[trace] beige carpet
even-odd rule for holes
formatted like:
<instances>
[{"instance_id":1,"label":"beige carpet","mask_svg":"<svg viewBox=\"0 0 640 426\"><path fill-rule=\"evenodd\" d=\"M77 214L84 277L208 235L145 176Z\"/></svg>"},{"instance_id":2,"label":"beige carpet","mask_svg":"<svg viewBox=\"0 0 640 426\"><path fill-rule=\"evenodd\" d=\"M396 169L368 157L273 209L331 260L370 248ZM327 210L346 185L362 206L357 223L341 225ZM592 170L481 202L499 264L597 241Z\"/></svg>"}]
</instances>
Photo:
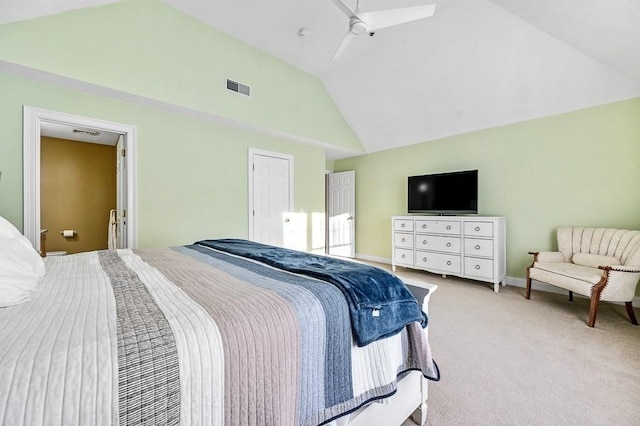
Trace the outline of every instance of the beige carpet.
<instances>
[{"instance_id":1,"label":"beige carpet","mask_svg":"<svg viewBox=\"0 0 640 426\"><path fill-rule=\"evenodd\" d=\"M571 304L564 295L533 291L531 300L524 299L524 289L510 286L501 287L499 294L494 293L490 284L450 277L443 279L438 275L399 269L398 275L440 285L430 301L430 340L434 356L441 370L441 382L430 382L429 395L429 425L640 425L640 326L630 325L624 306L604 303L600 307L595 328L587 327L588 300L578 298ZM640 319L640 311L636 308L636 316Z\"/></svg>"}]
</instances>

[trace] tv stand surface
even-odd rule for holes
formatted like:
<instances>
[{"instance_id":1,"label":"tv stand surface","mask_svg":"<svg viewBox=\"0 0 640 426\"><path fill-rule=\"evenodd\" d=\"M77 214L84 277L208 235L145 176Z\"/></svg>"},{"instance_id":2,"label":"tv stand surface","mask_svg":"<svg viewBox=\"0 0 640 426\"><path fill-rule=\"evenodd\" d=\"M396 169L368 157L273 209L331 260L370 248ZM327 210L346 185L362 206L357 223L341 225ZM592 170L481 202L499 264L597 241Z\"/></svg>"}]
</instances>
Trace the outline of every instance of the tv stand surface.
<instances>
[{"instance_id":1,"label":"tv stand surface","mask_svg":"<svg viewBox=\"0 0 640 426\"><path fill-rule=\"evenodd\" d=\"M506 273L506 217L460 216L392 216L392 270L395 271L397 266L423 270L445 275L453 275L471 279L493 283L495 292L499 291L499 284L505 285Z\"/></svg>"}]
</instances>

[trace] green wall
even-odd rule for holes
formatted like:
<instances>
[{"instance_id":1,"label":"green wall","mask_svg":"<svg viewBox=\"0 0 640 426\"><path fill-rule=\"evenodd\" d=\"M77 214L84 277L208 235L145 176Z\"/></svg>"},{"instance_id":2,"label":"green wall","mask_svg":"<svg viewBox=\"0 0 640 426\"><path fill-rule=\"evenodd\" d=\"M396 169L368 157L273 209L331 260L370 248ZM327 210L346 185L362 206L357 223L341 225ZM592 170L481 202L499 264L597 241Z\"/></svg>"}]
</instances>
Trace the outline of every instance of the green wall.
<instances>
[{"instance_id":1,"label":"green wall","mask_svg":"<svg viewBox=\"0 0 640 426\"><path fill-rule=\"evenodd\" d=\"M555 229L559 226L589 226L640 229L640 98L457 136L334 162L336 171L356 170L356 252L361 254L391 259L391 243L390 216L406 214L406 177L412 175L472 169L479 169L479 215L507 217L507 274L512 277L524 277L524 272L530 261L527 251L555 249Z\"/></svg>"},{"instance_id":2,"label":"green wall","mask_svg":"<svg viewBox=\"0 0 640 426\"><path fill-rule=\"evenodd\" d=\"M0 59L75 79L221 116L268 129L300 136L363 153L362 147L331 99L319 79L170 7L155 0L126 0L121 2L76 10L64 13L0 26ZM251 86L251 97L241 96L226 89L227 77Z\"/></svg>"},{"instance_id":3,"label":"green wall","mask_svg":"<svg viewBox=\"0 0 640 426\"><path fill-rule=\"evenodd\" d=\"M325 146L335 146L355 152L364 152L361 145L318 79L156 0L126 0L119 2L13 23L0 25L0 61L29 68L54 74L59 83L43 83L23 75L0 73L0 214L21 228L23 219L22 114L24 105L138 126L138 246L165 246L192 242L196 239L227 236L246 237L248 232L247 155L248 146L294 155L294 211L308 213L309 238L311 242L311 214L324 212ZM110 91L140 96L193 111L191 116L175 114L63 87L61 77L100 86ZM252 95L248 98L226 90L226 77L251 85ZM296 144L295 140L309 141L312 145ZM190 116L210 117L196 120Z\"/></svg>"},{"instance_id":4,"label":"green wall","mask_svg":"<svg viewBox=\"0 0 640 426\"><path fill-rule=\"evenodd\" d=\"M327 159L325 165L326 170L334 170L335 164L335 160L333 160Z\"/></svg>"},{"instance_id":5,"label":"green wall","mask_svg":"<svg viewBox=\"0 0 640 426\"><path fill-rule=\"evenodd\" d=\"M198 239L224 237L246 237L248 230L247 160L249 146L294 155L294 211L324 212L324 150L272 137L235 129L179 115L79 92L0 73L0 86L4 94L0 99L0 169L2 176L0 183L0 215L21 227L22 220L22 107L26 105L136 125L138 144L138 180L137 184L139 247L164 246L191 243Z\"/></svg>"}]
</instances>

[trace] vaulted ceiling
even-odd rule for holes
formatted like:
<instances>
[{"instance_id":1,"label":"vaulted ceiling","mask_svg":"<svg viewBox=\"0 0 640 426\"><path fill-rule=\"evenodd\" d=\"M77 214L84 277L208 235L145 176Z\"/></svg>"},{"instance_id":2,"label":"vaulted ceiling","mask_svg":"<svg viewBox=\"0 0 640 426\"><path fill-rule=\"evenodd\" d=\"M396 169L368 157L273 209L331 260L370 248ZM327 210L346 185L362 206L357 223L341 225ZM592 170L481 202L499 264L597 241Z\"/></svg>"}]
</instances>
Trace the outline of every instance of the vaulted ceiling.
<instances>
[{"instance_id":1,"label":"vaulted ceiling","mask_svg":"<svg viewBox=\"0 0 640 426\"><path fill-rule=\"evenodd\" d=\"M329 0L161 0L167 4L318 77L368 152L392 148L640 96L640 0L361 0L362 11L436 3L436 12L433 17L379 31L372 37L365 35L356 38L338 61L332 63L332 57L348 28L348 18ZM23 0L19 2L0 0L0 24L79 8L114 2L110 0ZM297 35L303 26L307 30L304 38ZM354 8L356 0L344 0Z\"/></svg>"}]
</instances>

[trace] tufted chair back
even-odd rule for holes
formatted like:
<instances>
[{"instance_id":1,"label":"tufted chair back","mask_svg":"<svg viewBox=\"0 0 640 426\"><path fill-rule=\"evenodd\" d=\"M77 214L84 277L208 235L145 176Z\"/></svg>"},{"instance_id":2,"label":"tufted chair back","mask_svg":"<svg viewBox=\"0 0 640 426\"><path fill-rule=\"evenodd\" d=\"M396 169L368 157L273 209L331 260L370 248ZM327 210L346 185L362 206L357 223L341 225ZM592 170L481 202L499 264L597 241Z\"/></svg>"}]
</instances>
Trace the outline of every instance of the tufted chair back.
<instances>
[{"instance_id":1,"label":"tufted chair back","mask_svg":"<svg viewBox=\"0 0 640 426\"><path fill-rule=\"evenodd\" d=\"M584 253L615 257L619 260L622 265L630 266L631 265L640 266L640 231L623 229L605 228L563 227L557 229L557 235L558 249L563 255L565 262L571 262L574 254L579 253Z\"/></svg>"}]
</instances>

